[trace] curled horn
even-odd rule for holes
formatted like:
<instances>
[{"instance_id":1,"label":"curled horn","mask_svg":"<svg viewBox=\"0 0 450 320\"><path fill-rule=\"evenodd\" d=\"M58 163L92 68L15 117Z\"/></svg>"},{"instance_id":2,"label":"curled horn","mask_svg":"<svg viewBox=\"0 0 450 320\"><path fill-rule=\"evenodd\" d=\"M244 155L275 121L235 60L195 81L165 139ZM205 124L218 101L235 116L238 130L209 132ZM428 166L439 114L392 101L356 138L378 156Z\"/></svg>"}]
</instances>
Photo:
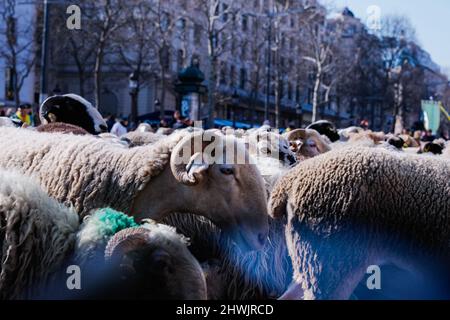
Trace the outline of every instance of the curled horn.
<instances>
[{"instance_id":1,"label":"curled horn","mask_svg":"<svg viewBox=\"0 0 450 320\"><path fill-rule=\"evenodd\" d=\"M202 153L207 145L216 141L220 141L221 137L217 134L213 132L209 131L207 132L209 137L214 137L209 141L204 141L203 136L204 138L205 131L198 131L188 135L181 140L175 147L172 152L170 162L170 166L175 179L184 184L192 186L198 184L199 181L194 174L190 173L189 169L193 164L191 159L194 153L198 153L198 156L204 156ZM194 146L197 141L201 142L201 150L198 150L198 146ZM189 150L190 154L186 155L182 153Z\"/></svg>"},{"instance_id":2,"label":"curled horn","mask_svg":"<svg viewBox=\"0 0 450 320\"><path fill-rule=\"evenodd\" d=\"M143 245L148 244L148 236L149 230L145 228L140 227L136 228L129 228L122 230L117 233L109 240L105 250L105 260L108 261L114 260L115 258L122 257L123 255L139 246Z\"/></svg>"},{"instance_id":3,"label":"curled horn","mask_svg":"<svg viewBox=\"0 0 450 320\"><path fill-rule=\"evenodd\" d=\"M297 129L282 135L289 141L304 140L308 137L307 131L310 131L306 129Z\"/></svg>"}]
</instances>

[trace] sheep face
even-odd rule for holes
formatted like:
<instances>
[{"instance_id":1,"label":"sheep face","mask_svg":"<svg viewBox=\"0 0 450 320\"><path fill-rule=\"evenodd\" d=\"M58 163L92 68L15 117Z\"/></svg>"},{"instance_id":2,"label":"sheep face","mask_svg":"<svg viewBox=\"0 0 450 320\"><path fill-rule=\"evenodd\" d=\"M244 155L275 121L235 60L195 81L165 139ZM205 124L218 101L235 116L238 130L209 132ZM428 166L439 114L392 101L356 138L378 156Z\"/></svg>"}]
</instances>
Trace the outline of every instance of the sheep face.
<instances>
[{"instance_id":1,"label":"sheep face","mask_svg":"<svg viewBox=\"0 0 450 320\"><path fill-rule=\"evenodd\" d=\"M97 134L108 131L106 123L96 108L93 107L92 104L80 96L73 94L67 94L65 95L59 95L50 97L44 101L40 108L40 119L43 124L58 122L67 123L81 127L92 134Z\"/></svg>"},{"instance_id":2,"label":"sheep face","mask_svg":"<svg viewBox=\"0 0 450 320\"><path fill-rule=\"evenodd\" d=\"M112 276L108 288L113 298L138 299L164 299L193 300L206 299L206 282L200 265L190 253L186 246L186 240L175 233L174 229L166 226L151 223L145 227L125 229L116 234L109 242L105 251L105 259Z\"/></svg>"},{"instance_id":3,"label":"sheep face","mask_svg":"<svg viewBox=\"0 0 450 320\"><path fill-rule=\"evenodd\" d=\"M238 142L236 138L220 136L212 132L198 132L188 135L181 141L177 145L172 152L169 168L165 170L151 181L136 198L132 210L134 217L143 218L158 213L156 220L174 212L192 213L206 217L223 230L244 250L259 249L264 245L268 231L268 218L266 204L266 195L264 183L256 165L249 163L249 157L244 145ZM225 155L227 148L239 149L234 158L230 159ZM195 147L184 149L192 144L198 136L200 140L199 152L195 152ZM217 150L215 159L208 155L208 151ZM201 139L204 134L211 134L213 139ZM237 161L238 154L243 155L244 163ZM157 204L147 199L159 199ZM220 150L225 151L220 157Z\"/></svg>"}]
</instances>

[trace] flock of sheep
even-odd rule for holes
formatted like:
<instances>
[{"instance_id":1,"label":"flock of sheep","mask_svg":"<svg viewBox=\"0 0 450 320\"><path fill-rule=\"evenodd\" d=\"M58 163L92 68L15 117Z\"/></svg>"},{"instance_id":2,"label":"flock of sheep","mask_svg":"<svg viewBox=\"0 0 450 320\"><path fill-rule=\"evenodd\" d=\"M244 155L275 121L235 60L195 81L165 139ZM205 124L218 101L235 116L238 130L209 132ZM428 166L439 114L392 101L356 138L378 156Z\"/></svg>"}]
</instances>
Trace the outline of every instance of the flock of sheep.
<instances>
[{"instance_id":1,"label":"flock of sheep","mask_svg":"<svg viewBox=\"0 0 450 320\"><path fill-rule=\"evenodd\" d=\"M425 147L406 138L367 131L354 127L337 131L331 123L322 120L309 127L281 134L266 126L245 131L230 128L206 130L195 128L153 133L145 124L120 139L105 132L106 124L96 109L82 97L70 94L48 98L39 109L43 125L36 128L17 128L4 117L0 123L0 299L337 299L370 298L372 293L363 286L367 268L373 264L381 267L384 291L381 298L450 299L450 147L441 140ZM81 288L71 289L66 285L70 266L80 268ZM204 155L212 144L220 151L213 161ZM197 139L201 141L200 150L192 147ZM236 154L243 155L244 162L236 161ZM229 157L231 147L236 153Z\"/></svg>"}]
</instances>

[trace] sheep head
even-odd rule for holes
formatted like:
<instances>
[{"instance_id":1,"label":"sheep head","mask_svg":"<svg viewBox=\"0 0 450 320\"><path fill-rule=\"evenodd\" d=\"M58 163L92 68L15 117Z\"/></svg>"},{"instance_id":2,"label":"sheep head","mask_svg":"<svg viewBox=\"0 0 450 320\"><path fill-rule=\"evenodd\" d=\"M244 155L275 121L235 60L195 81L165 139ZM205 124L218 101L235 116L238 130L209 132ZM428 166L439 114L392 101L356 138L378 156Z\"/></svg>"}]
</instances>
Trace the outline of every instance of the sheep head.
<instances>
[{"instance_id":1,"label":"sheep head","mask_svg":"<svg viewBox=\"0 0 450 320\"><path fill-rule=\"evenodd\" d=\"M324 140L316 130L310 129L297 129L282 135L291 143L291 149L296 153L298 158L302 159L306 159L311 158L326 152L330 150L330 148L326 141Z\"/></svg>"},{"instance_id":2,"label":"sheep head","mask_svg":"<svg viewBox=\"0 0 450 320\"><path fill-rule=\"evenodd\" d=\"M80 96L73 94L67 94L65 95L57 95L47 98L40 107L39 113L41 122L44 124L59 122L67 123L81 127L92 134L98 134L102 132L106 132L108 128L106 123L96 108L93 107L92 104Z\"/></svg>"},{"instance_id":3,"label":"sheep head","mask_svg":"<svg viewBox=\"0 0 450 320\"><path fill-rule=\"evenodd\" d=\"M243 143L239 142L235 137L219 135L213 131L198 131L188 135L179 142L172 152L170 163L171 171L177 182L183 186L178 200L183 202L182 207L177 208L177 212L189 212L200 215L205 216L231 237L243 250L259 249L263 247L268 234L268 218L266 204L266 194L263 179L255 164L251 163L251 159Z\"/></svg>"},{"instance_id":4,"label":"sheep head","mask_svg":"<svg viewBox=\"0 0 450 320\"><path fill-rule=\"evenodd\" d=\"M111 293L116 294L126 299L206 299L206 282L200 265L190 253L186 246L186 240L175 233L174 229L163 225L152 224L147 227L131 228L120 231L109 240L105 250L105 261L114 278Z\"/></svg>"},{"instance_id":5,"label":"sheep head","mask_svg":"<svg viewBox=\"0 0 450 320\"><path fill-rule=\"evenodd\" d=\"M321 135L323 135L327 137L330 141L331 142L335 142L341 139L340 138L340 137L334 125L334 124L329 121L325 120L320 120L308 126L307 129L312 129L317 131Z\"/></svg>"}]
</instances>

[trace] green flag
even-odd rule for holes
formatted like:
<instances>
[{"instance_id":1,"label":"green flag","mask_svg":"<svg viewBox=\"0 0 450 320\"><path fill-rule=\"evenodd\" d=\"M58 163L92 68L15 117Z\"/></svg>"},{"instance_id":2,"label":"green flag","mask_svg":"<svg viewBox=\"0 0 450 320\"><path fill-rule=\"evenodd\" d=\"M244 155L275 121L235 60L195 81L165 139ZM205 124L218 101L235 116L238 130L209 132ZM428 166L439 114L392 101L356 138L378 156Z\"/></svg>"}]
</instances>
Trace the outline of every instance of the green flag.
<instances>
[{"instance_id":1,"label":"green flag","mask_svg":"<svg viewBox=\"0 0 450 320\"><path fill-rule=\"evenodd\" d=\"M436 134L439 128L440 124L440 106L438 102L436 101L427 101L423 100L422 103L422 110L424 114L424 125L427 130L432 130L434 135L435 134Z\"/></svg>"}]
</instances>

